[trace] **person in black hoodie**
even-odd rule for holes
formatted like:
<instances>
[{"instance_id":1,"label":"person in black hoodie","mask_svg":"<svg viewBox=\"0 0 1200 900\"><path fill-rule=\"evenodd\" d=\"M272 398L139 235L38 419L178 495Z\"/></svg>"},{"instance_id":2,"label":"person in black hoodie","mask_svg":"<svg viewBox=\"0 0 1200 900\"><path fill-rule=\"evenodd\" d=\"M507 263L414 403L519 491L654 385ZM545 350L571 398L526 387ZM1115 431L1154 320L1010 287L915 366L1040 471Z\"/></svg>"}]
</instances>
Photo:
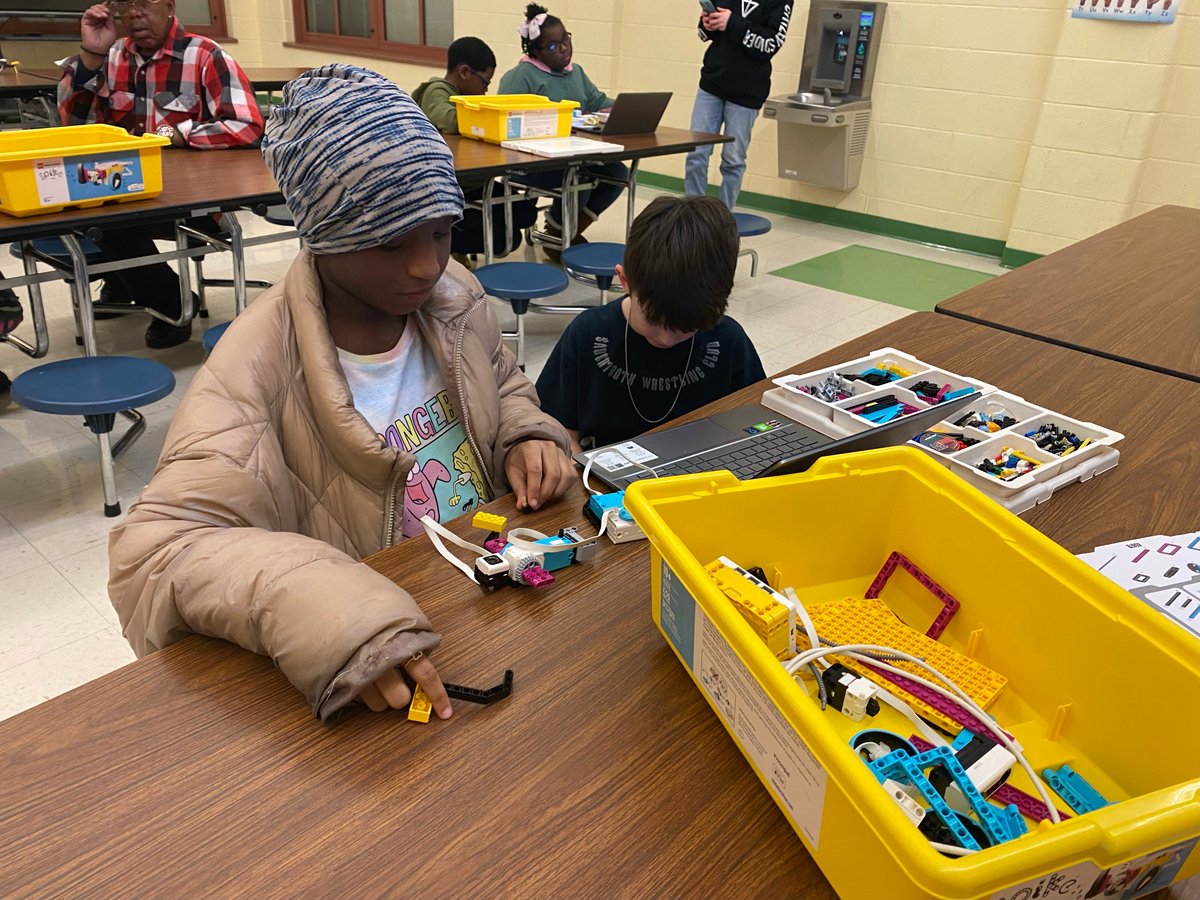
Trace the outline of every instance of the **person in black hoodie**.
<instances>
[{"instance_id":1,"label":"person in black hoodie","mask_svg":"<svg viewBox=\"0 0 1200 900\"><path fill-rule=\"evenodd\" d=\"M735 205L746 166L746 156L753 124L771 88L772 58L785 41L792 11L792 0L714 0L715 11L701 15L699 31L701 40L711 42L704 57L699 86L691 120L691 130L711 133L721 131L734 139L722 146L720 199L731 211ZM685 164L685 194L702 195L706 192L709 158L713 145L704 145L688 154Z\"/></svg>"}]
</instances>

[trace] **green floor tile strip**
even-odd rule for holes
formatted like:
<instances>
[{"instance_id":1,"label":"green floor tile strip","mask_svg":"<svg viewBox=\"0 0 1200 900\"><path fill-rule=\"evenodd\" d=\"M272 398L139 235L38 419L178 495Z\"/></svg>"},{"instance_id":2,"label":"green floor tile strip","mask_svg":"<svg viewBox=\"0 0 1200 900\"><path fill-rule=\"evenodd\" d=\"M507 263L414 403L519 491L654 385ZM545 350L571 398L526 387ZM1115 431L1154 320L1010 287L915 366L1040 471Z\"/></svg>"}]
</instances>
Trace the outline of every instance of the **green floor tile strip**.
<instances>
[{"instance_id":1,"label":"green floor tile strip","mask_svg":"<svg viewBox=\"0 0 1200 900\"><path fill-rule=\"evenodd\" d=\"M941 301L990 279L991 275L964 268L857 245L848 247L776 270L769 274L919 311L931 311Z\"/></svg>"}]
</instances>

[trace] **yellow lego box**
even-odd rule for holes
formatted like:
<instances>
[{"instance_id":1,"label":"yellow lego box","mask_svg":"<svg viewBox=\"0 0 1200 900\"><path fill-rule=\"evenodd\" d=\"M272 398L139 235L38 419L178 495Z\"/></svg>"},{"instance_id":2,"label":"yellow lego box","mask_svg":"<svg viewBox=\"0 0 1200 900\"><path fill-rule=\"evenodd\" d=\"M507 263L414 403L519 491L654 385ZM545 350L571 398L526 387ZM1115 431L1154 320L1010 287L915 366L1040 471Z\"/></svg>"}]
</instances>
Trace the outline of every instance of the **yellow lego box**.
<instances>
[{"instance_id":1,"label":"yellow lego box","mask_svg":"<svg viewBox=\"0 0 1200 900\"><path fill-rule=\"evenodd\" d=\"M727 472L638 481L626 491L625 503L651 543L652 614L654 622L839 895L844 898L1019 900L1094 896L1139 897L1200 871L1200 752L1200 653L1192 637L915 448L893 448L823 458L805 474L742 482ZM705 567L724 557L743 569L762 568L770 591L793 588L824 639L835 622L850 628L835 640L854 639L854 610L835 609L852 597L861 603L891 553L900 552L960 605L936 640L989 697L986 713L1021 746L1034 771L1070 766L1109 803L1055 823L1028 819L1026 833L957 857L939 853L849 744L862 729L882 729L907 737L914 724L885 703L873 718L856 721L818 703L815 679L789 675L768 627L752 624L755 603L735 602ZM927 608L895 608L919 636L925 632L939 603ZM1034 782L1017 766L1005 786L1036 795ZM916 581L879 593L884 603ZM1072 809L1064 799L1050 792L1054 807ZM876 616L871 635L887 633Z\"/></svg>"},{"instance_id":2,"label":"yellow lego box","mask_svg":"<svg viewBox=\"0 0 1200 900\"><path fill-rule=\"evenodd\" d=\"M96 124L2 132L0 136L0 211L16 216L28 216L56 212L69 207L92 207L111 202L125 202L158 196L162 190L161 148L170 143L169 139L155 135L132 136L123 129L114 126Z\"/></svg>"}]
</instances>

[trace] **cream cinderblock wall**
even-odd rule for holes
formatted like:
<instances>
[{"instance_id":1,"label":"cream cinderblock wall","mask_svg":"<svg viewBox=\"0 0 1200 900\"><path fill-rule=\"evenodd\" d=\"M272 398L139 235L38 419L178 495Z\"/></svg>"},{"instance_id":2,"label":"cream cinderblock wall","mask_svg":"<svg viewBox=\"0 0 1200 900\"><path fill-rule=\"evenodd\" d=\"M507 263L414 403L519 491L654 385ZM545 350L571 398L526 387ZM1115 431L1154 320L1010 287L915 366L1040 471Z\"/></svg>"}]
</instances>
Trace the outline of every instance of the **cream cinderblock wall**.
<instances>
[{"instance_id":1,"label":"cream cinderblock wall","mask_svg":"<svg viewBox=\"0 0 1200 900\"><path fill-rule=\"evenodd\" d=\"M1183 3L1175 25L1149 25L1070 19L1071 0L890 0L879 52L873 124L859 188L844 194L777 178L777 124L761 117L755 128L744 189L1004 241L1016 249L1045 254L1163 203L1200 206L1200 10ZM565 21L575 37L576 59L603 90L673 90L665 124L687 127L705 46L695 37L695 0L555 0L544 4ZM338 55L283 47L292 37L291 0L246 0L229 6L236 55L247 66L320 64ZM520 0L455 0L455 33L478 35L495 49L502 73L520 54L516 30L524 5ZM798 84L808 2L798 0L788 41L774 60L773 93L790 93ZM439 67L357 59L411 89ZM644 170L682 176L682 157L664 157L643 162ZM712 179L717 180L718 150L712 161Z\"/></svg>"}]
</instances>

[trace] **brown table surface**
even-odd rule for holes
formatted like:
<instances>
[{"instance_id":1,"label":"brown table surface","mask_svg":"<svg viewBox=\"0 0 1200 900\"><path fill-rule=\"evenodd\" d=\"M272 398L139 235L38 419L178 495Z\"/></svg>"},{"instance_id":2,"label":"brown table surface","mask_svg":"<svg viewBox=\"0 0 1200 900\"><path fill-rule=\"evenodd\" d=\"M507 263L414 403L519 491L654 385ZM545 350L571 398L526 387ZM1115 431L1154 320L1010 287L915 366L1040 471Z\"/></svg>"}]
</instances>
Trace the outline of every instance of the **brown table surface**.
<instances>
[{"instance_id":1,"label":"brown table surface","mask_svg":"<svg viewBox=\"0 0 1200 900\"><path fill-rule=\"evenodd\" d=\"M482 175L493 175L515 170L552 169L559 168L580 157L546 158L503 148L498 145L450 134L446 139L455 156L458 172ZM623 145L624 152L597 155L597 159L627 160L688 152L698 146L724 143L733 139L724 135L660 126L655 132L635 135L581 135L588 138Z\"/></svg>"},{"instance_id":2,"label":"brown table surface","mask_svg":"<svg viewBox=\"0 0 1200 900\"><path fill-rule=\"evenodd\" d=\"M56 68L27 68L22 66L15 69L7 67L0 71L0 98L17 98L26 99L44 94L55 95L57 90L57 83L62 73Z\"/></svg>"},{"instance_id":3,"label":"brown table surface","mask_svg":"<svg viewBox=\"0 0 1200 900\"><path fill-rule=\"evenodd\" d=\"M163 192L156 198L20 218L0 213L0 242L10 242L95 227L132 224L181 218L207 211L226 211L247 207L254 208L282 202L282 197L258 150L195 151L163 150ZM542 168L561 168L565 161L546 159L451 135L447 140L455 156L456 171L463 176L486 176L508 171ZM685 152L700 144L725 142L724 136L663 127L655 133L617 138L627 149L619 158L626 159Z\"/></svg>"},{"instance_id":4,"label":"brown table surface","mask_svg":"<svg viewBox=\"0 0 1200 900\"><path fill-rule=\"evenodd\" d=\"M1165 205L939 303L936 311L1194 381L1200 380L1200 210Z\"/></svg>"},{"instance_id":5,"label":"brown table surface","mask_svg":"<svg viewBox=\"0 0 1200 900\"><path fill-rule=\"evenodd\" d=\"M29 97L45 93L55 93L57 84L62 74L58 68L28 67L21 66L16 69L6 68L0 72L0 97ZM311 67L252 67L243 69L255 89L263 91L277 91Z\"/></svg>"},{"instance_id":6,"label":"brown table surface","mask_svg":"<svg viewBox=\"0 0 1200 900\"><path fill-rule=\"evenodd\" d=\"M513 697L487 708L458 703L451 721L412 726L399 714L355 713L331 728L314 721L301 697L266 660L216 640L193 637L0 723L0 882L14 895L177 895L201 885L210 894L289 895L530 896L833 897L830 887L650 621L648 549L644 542L614 546L604 541L596 561L571 568L546 592L506 589L484 596L436 556L426 540L413 540L371 558L370 565L411 589L446 636L435 658L445 680L483 687L496 683L506 667L516 671ZM1070 486L1027 518L1075 552L1112 539L1193 528L1200 503L1200 457L1187 446L1189 422L1155 416L1154 407L1200 404L1200 386L930 313L920 312L804 363L796 371L843 361L889 345L1119 429L1128 434L1117 468L1085 485ZM578 485L567 498L518 522L545 531L582 521ZM756 398L765 382L716 404L723 409ZM1169 896L1200 898L1200 879L1191 879ZM510 496L489 508L512 515ZM450 525L462 535L473 533L461 518ZM1130 391L1147 402L1126 403Z\"/></svg>"}]
</instances>

